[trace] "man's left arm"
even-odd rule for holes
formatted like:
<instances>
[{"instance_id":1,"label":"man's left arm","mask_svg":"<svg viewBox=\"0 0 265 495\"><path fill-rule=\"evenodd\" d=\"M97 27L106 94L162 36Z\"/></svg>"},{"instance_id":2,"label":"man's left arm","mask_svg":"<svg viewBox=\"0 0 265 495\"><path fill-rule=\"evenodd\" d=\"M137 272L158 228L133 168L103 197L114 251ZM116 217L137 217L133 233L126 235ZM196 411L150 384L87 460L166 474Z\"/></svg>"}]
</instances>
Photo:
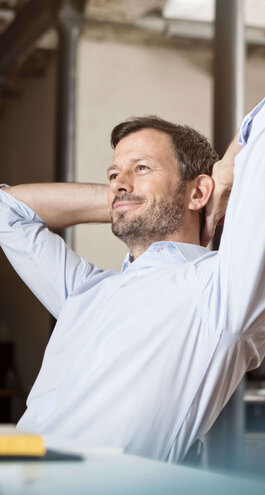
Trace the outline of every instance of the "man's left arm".
<instances>
[{"instance_id":1,"label":"man's left arm","mask_svg":"<svg viewBox=\"0 0 265 495\"><path fill-rule=\"evenodd\" d=\"M265 104L251 114L247 125L241 129L240 141L242 142L245 135L247 143L235 159L234 177L232 189L228 204L222 237L211 282L210 323L212 330L237 339L241 338L252 351L246 355L246 368L258 365L265 353L265 222L264 218L265 202ZM199 274L203 276L203 266Z\"/></svg>"},{"instance_id":2,"label":"man's left arm","mask_svg":"<svg viewBox=\"0 0 265 495\"><path fill-rule=\"evenodd\" d=\"M227 206L233 184L234 176L234 163L236 155L242 150L242 145L238 142L239 134L238 131L225 153L222 159L215 163L213 167L212 176L215 186L213 193L205 208L204 225L201 234L201 245L206 247L209 244L213 237L218 224L223 224Z\"/></svg>"},{"instance_id":3,"label":"man's left arm","mask_svg":"<svg viewBox=\"0 0 265 495\"><path fill-rule=\"evenodd\" d=\"M227 206L234 179L234 171L235 159L237 155L247 143L251 133L253 122L255 118L265 104L265 98L262 99L250 113L245 116L242 122L239 130L230 144L223 157L223 158L214 165L212 173L212 178L214 179L215 187L213 194L205 209L205 220L201 235L201 245L206 246L210 243L214 235L217 224L223 224Z\"/></svg>"}]
</instances>

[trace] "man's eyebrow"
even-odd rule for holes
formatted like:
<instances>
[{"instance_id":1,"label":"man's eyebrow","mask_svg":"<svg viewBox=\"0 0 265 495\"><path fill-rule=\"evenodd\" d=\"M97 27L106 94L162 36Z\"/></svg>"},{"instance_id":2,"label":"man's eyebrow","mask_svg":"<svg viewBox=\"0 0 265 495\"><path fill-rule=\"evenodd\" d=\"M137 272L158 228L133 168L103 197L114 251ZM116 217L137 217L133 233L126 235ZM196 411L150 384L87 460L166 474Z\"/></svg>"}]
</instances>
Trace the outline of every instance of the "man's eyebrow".
<instances>
[{"instance_id":1,"label":"man's eyebrow","mask_svg":"<svg viewBox=\"0 0 265 495\"><path fill-rule=\"evenodd\" d=\"M109 167L108 167L107 171L107 175L111 170L115 170L121 168L117 165L114 164L112 165Z\"/></svg>"},{"instance_id":2,"label":"man's eyebrow","mask_svg":"<svg viewBox=\"0 0 265 495\"><path fill-rule=\"evenodd\" d=\"M148 156L144 156L136 158L133 158L129 161L133 164L143 160L150 159L152 159L152 157L147 155ZM118 169L119 171L120 167L118 165L114 164L113 164L107 169L107 173L109 173L110 170L116 170Z\"/></svg>"}]
</instances>

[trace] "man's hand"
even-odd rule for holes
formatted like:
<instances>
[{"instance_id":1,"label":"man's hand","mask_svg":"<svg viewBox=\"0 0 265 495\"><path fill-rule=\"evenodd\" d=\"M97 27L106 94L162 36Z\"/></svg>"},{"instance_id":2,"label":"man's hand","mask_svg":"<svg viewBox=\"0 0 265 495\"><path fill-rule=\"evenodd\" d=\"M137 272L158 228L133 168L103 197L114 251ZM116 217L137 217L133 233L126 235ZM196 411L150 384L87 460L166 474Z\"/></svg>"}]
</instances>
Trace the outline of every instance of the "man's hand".
<instances>
[{"instance_id":1,"label":"man's hand","mask_svg":"<svg viewBox=\"0 0 265 495\"><path fill-rule=\"evenodd\" d=\"M233 182L233 166L224 165L221 159L220 161L216 162L213 168L212 177L214 181L215 187L211 197L205 208L204 226L201 235L201 245L206 247L213 237L217 226L223 223L227 205Z\"/></svg>"},{"instance_id":2,"label":"man's hand","mask_svg":"<svg viewBox=\"0 0 265 495\"><path fill-rule=\"evenodd\" d=\"M216 226L223 223L228 202L233 183L234 171L234 159L237 154L243 147L237 142L238 138L238 132L227 150L223 158L214 164L212 175L215 185L215 187L211 197L205 208L205 220L201 235L201 246L207 246L213 237L215 232Z\"/></svg>"}]
</instances>

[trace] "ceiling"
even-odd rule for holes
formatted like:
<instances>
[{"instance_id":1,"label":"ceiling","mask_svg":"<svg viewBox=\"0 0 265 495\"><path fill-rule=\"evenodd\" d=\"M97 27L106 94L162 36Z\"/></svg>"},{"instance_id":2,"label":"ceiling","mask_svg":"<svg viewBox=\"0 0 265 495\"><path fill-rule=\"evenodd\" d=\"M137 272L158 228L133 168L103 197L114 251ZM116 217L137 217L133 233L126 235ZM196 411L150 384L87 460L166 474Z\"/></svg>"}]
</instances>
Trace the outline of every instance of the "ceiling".
<instances>
[{"instance_id":1,"label":"ceiling","mask_svg":"<svg viewBox=\"0 0 265 495\"><path fill-rule=\"evenodd\" d=\"M215 17L215 0L167 0L166 4L163 10L163 16L168 19L179 19L200 22L213 22ZM253 27L265 27L265 0L242 0L244 5L244 9L245 25Z\"/></svg>"},{"instance_id":2,"label":"ceiling","mask_svg":"<svg viewBox=\"0 0 265 495\"><path fill-rule=\"evenodd\" d=\"M92 0L85 2L85 18L124 23L132 23L154 11L161 12L161 17L166 20L183 20L197 22L214 22L215 0L115 0ZM245 22L246 26L263 28L265 25L265 0L243 0L244 4ZM13 21L19 12L30 0L0 0L0 34L4 32Z\"/></svg>"},{"instance_id":3,"label":"ceiling","mask_svg":"<svg viewBox=\"0 0 265 495\"><path fill-rule=\"evenodd\" d=\"M18 63L12 67L12 71L7 70L10 45L16 36L12 34L12 28L20 18L23 22L23 13L31 4L40 5L50 5L50 9L56 8L53 6L75 2L84 5L84 18L86 24L96 23L91 31L97 31L101 36L107 26L111 26L112 32L118 32L118 36L124 36L131 29L136 29L135 40L139 35L139 29L141 33L149 32L149 40L156 36L158 40L167 39L196 40L212 40L214 35L214 22L215 0L86 0L0 0L0 81L2 92L16 94L16 84L15 79L17 74L40 75L44 69L50 53L57 48L57 34L55 29L46 31L42 36L35 40L31 49L24 53L21 47ZM244 0L244 8L246 31L246 37L249 44L261 46L265 46L265 0ZM24 30L26 34L29 23L21 22L19 27L20 33ZM38 21L36 8L36 17L31 19L30 31Z\"/></svg>"}]
</instances>

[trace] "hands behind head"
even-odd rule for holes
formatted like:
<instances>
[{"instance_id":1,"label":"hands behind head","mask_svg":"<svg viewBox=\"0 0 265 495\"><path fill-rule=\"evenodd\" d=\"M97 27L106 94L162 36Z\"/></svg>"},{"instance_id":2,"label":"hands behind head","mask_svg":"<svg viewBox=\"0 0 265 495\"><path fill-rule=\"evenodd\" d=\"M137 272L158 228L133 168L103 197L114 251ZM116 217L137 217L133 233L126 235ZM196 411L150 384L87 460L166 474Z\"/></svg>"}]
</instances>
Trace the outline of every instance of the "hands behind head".
<instances>
[{"instance_id":1,"label":"hands behind head","mask_svg":"<svg viewBox=\"0 0 265 495\"><path fill-rule=\"evenodd\" d=\"M215 186L212 194L205 208L205 220L201 234L201 246L207 246L213 237L215 232L216 226L223 223L228 202L233 183L234 173L234 159L237 154L243 147L237 142L238 134L237 134L227 150L223 158L214 164L212 175Z\"/></svg>"},{"instance_id":2,"label":"hands behind head","mask_svg":"<svg viewBox=\"0 0 265 495\"><path fill-rule=\"evenodd\" d=\"M206 247L213 237L217 226L223 223L227 205L233 182L233 167L224 164L222 160L216 162L213 168L212 176L215 186L212 194L205 208L205 213L204 222L201 234L201 245Z\"/></svg>"}]
</instances>

